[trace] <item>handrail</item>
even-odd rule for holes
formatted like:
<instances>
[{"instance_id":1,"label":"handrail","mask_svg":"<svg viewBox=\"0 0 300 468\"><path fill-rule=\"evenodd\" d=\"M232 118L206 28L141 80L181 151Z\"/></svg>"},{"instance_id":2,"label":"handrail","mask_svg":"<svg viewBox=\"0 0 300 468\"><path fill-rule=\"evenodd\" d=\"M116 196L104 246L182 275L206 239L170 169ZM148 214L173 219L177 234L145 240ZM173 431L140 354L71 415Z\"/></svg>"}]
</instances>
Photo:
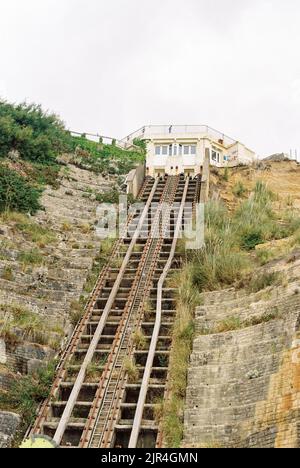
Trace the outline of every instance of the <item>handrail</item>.
<instances>
[{"instance_id":1,"label":"handrail","mask_svg":"<svg viewBox=\"0 0 300 468\"><path fill-rule=\"evenodd\" d=\"M116 280L113 287L96 330L85 357L66 406L55 433L53 440L59 445L62 439L72 413L85 377L87 369L92 360L108 316L118 291L125 270L141 230L157 187L159 180L158 177L154 184L150 195L144 209L136 230L133 237Z\"/></svg>"},{"instance_id":2,"label":"handrail","mask_svg":"<svg viewBox=\"0 0 300 468\"><path fill-rule=\"evenodd\" d=\"M170 124L168 125L148 125L144 126L127 136L122 139L124 143L132 141L136 138L149 135L162 134L173 134L182 132L183 133L200 133L213 134L217 139L221 139L225 140L229 144L234 144L239 141L217 130L212 127L205 125L174 125ZM157 131L157 133L153 132Z\"/></svg>"},{"instance_id":3,"label":"handrail","mask_svg":"<svg viewBox=\"0 0 300 468\"><path fill-rule=\"evenodd\" d=\"M90 133L82 133L75 131L69 130L71 136L79 137L81 136L88 137L92 137L88 140L95 142L94 138L95 139L103 139L103 143L106 144L111 144L111 146L113 142L116 142L116 146L120 147L122 149L128 149L128 147L133 148L140 151L140 147L136 145L131 142L129 145L128 142L111 137L103 135Z\"/></svg>"},{"instance_id":4,"label":"handrail","mask_svg":"<svg viewBox=\"0 0 300 468\"><path fill-rule=\"evenodd\" d=\"M163 286L174 257L176 248L177 241L180 232L184 210L184 206L189 185L189 178L187 178L184 190L175 230L170 255L158 283L157 290L157 297L156 318L152 337L142 383L134 420L128 448L136 448L138 440L147 394L153 363L158 341L162 318L162 296Z\"/></svg>"}]
</instances>

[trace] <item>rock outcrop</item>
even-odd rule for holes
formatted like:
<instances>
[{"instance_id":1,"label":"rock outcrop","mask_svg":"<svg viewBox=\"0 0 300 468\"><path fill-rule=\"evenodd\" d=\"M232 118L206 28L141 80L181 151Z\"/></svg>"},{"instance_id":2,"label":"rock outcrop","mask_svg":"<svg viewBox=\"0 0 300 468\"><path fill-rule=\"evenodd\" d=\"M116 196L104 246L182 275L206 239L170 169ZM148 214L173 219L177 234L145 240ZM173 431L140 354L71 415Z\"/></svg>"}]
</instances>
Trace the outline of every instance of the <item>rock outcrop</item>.
<instances>
[{"instance_id":1,"label":"rock outcrop","mask_svg":"<svg viewBox=\"0 0 300 468\"><path fill-rule=\"evenodd\" d=\"M185 429L184 446L191 447L296 448L300 446L300 271L299 252L295 252L293 256L272 262L268 269L272 271L279 271L282 276L281 284L275 287L271 286L256 293L251 293L245 289L238 290L232 289L203 294L204 305L197 309L196 326L197 332L189 370L187 396L187 405L185 413Z\"/></svg>"},{"instance_id":2,"label":"rock outcrop","mask_svg":"<svg viewBox=\"0 0 300 468\"><path fill-rule=\"evenodd\" d=\"M21 420L20 416L14 413L6 412L0 412L0 448L10 448L14 438L17 430L20 424Z\"/></svg>"},{"instance_id":3,"label":"rock outcrop","mask_svg":"<svg viewBox=\"0 0 300 468\"><path fill-rule=\"evenodd\" d=\"M97 221L96 213L97 203L95 194L110 190L115 181L82 169L69 164L62 168L58 189L49 187L44 191L41 201L44 209L29 219L29 227L26 227L21 219L16 218L0 219L0 326L2 330L0 341L0 389L7 389L11 380L11 373L27 374L46 358L53 356L53 350L57 350L66 341L74 326L70 317L73 308L77 306L87 279L99 250L101 241L95 234L94 226ZM35 316L41 320L44 335L47 334L47 343L42 339L37 340L25 338L17 331L17 343L11 336L10 330L5 328L12 315L11 311L14 307L21 308L32 314L29 319L34 321ZM38 228L42 229L41 236Z\"/></svg>"}]
</instances>

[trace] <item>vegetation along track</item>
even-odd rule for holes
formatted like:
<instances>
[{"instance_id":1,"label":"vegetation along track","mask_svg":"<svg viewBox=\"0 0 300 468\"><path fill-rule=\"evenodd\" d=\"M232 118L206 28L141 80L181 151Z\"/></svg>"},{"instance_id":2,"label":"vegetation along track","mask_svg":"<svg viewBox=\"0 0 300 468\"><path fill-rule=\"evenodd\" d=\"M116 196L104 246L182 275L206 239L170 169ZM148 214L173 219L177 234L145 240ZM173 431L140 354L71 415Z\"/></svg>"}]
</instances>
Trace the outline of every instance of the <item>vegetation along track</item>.
<instances>
[{"instance_id":1,"label":"vegetation along track","mask_svg":"<svg viewBox=\"0 0 300 468\"><path fill-rule=\"evenodd\" d=\"M175 291L164 287L166 276L178 266L175 255L176 242L182 222L192 220L193 208L183 210L185 202L194 203L199 200L201 181L200 176L193 180L179 176L171 176L160 179L146 178L138 199L146 204L142 214L129 215L125 234L115 242L110 261L102 270L85 312L61 358L49 397L41 406L36 420L30 431L30 435L43 434L49 436L61 447L101 448L118 447L155 447L161 444L159 424L155 416L156 402L165 395L173 324L175 316Z\"/></svg>"}]
</instances>

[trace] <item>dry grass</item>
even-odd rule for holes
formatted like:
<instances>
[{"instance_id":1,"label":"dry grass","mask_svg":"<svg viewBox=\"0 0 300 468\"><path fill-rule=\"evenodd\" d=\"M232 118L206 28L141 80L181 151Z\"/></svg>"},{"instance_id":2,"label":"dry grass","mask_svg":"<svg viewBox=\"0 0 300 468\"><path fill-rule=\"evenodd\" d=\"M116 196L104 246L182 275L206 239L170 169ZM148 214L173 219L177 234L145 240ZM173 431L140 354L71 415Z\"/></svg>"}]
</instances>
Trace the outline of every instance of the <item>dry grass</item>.
<instances>
[{"instance_id":1,"label":"dry grass","mask_svg":"<svg viewBox=\"0 0 300 468\"><path fill-rule=\"evenodd\" d=\"M242 328L242 323L239 317L232 316L219 322L216 326L214 333L224 333L230 331L238 330L238 329Z\"/></svg>"},{"instance_id":2,"label":"dry grass","mask_svg":"<svg viewBox=\"0 0 300 468\"><path fill-rule=\"evenodd\" d=\"M36 243L41 249L48 245L54 243L57 239L55 233L51 230L38 224L33 222L29 218L25 221L16 223L16 227L20 233L21 231L27 241L34 243Z\"/></svg>"},{"instance_id":3,"label":"dry grass","mask_svg":"<svg viewBox=\"0 0 300 468\"><path fill-rule=\"evenodd\" d=\"M194 311L196 306L201 304L202 300L197 288L194 287L192 280L192 273L191 266L186 264L181 271L174 275L169 283L177 284L178 291L177 296L176 318L172 335L172 347L170 357L168 399L164 403L161 412L162 427L164 440L167 447L176 448L180 446L183 435L183 411L185 402L187 382L187 375L190 355L192 350L194 335Z\"/></svg>"},{"instance_id":4,"label":"dry grass","mask_svg":"<svg viewBox=\"0 0 300 468\"><path fill-rule=\"evenodd\" d=\"M92 232L93 228L91 227L92 226L86 223L83 223L79 225L79 229L83 234L87 234L91 232Z\"/></svg>"},{"instance_id":5,"label":"dry grass","mask_svg":"<svg viewBox=\"0 0 300 468\"><path fill-rule=\"evenodd\" d=\"M281 272L265 272L258 275L254 273L246 287L247 290L251 293L256 293L271 286L278 286L283 283L284 278Z\"/></svg>"},{"instance_id":6,"label":"dry grass","mask_svg":"<svg viewBox=\"0 0 300 468\"><path fill-rule=\"evenodd\" d=\"M81 319L83 315L84 310L83 306L80 302L76 301L72 301L70 305L70 320L71 324L75 327Z\"/></svg>"},{"instance_id":7,"label":"dry grass","mask_svg":"<svg viewBox=\"0 0 300 468\"><path fill-rule=\"evenodd\" d=\"M137 383L137 382L139 378L139 372L137 367L133 359L129 358L126 358L124 361L123 367L128 377L128 383L132 384Z\"/></svg>"},{"instance_id":8,"label":"dry grass","mask_svg":"<svg viewBox=\"0 0 300 468\"><path fill-rule=\"evenodd\" d=\"M68 232L72 231L72 226L70 222L66 221L62 223L60 230L63 232Z\"/></svg>"},{"instance_id":9,"label":"dry grass","mask_svg":"<svg viewBox=\"0 0 300 468\"><path fill-rule=\"evenodd\" d=\"M291 198L293 201L293 207L300 210L300 193L299 189L300 183L300 166L290 160L283 162L267 162L268 170L259 170L255 167L238 167L231 170L229 181L225 183L220 170L213 171L211 180L212 184L217 185L221 188L221 196L224 200L231 211L235 209L240 202L240 199L233 192L234 187L241 181L249 194L252 191L255 184L258 180L262 180L273 191L277 193L282 205L291 206Z\"/></svg>"},{"instance_id":10,"label":"dry grass","mask_svg":"<svg viewBox=\"0 0 300 468\"><path fill-rule=\"evenodd\" d=\"M28 221L28 217L25 215L21 213L9 211L6 211L0 214L0 221L4 223L25 223Z\"/></svg>"},{"instance_id":11,"label":"dry grass","mask_svg":"<svg viewBox=\"0 0 300 468\"><path fill-rule=\"evenodd\" d=\"M14 277L13 272L11 267L7 266L6 266L3 271L1 275L1 278L7 281L11 281L10 282L14 281Z\"/></svg>"},{"instance_id":12,"label":"dry grass","mask_svg":"<svg viewBox=\"0 0 300 468\"><path fill-rule=\"evenodd\" d=\"M143 350L146 348L147 344L147 340L145 336L142 331L143 330L138 330L134 332L133 337L133 343L136 349L139 350Z\"/></svg>"},{"instance_id":13,"label":"dry grass","mask_svg":"<svg viewBox=\"0 0 300 468\"><path fill-rule=\"evenodd\" d=\"M45 260L40 250L35 248L30 250L26 250L19 252L18 259L19 261L22 265L24 269L28 266L41 266L44 262Z\"/></svg>"},{"instance_id":14,"label":"dry grass","mask_svg":"<svg viewBox=\"0 0 300 468\"><path fill-rule=\"evenodd\" d=\"M88 365L86 372L86 382L97 382L99 379L101 375L102 371L101 366L102 368L101 364L97 363L99 364L93 362Z\"/></svg>"},{"instance_id":15,"label":"dry grass","mask_svg":"<svg viewBox=\"0 0 300 468\"><path fill-rule=\"evenodd\" d=\"M283 318L282 317L282 313L277 307L273 307L265 312L264 314L251 317L251 318L244 320L237 316L232 316L225 319L216 323L215 326L209 329L208 328L204 329L200 334L207 335L225 333L239 330L269 322Z\"/></svg>"},{"instance_id":16,"label":"dry grass","mask_svg":"<svg viewBox=\"0 0 300 468\"><path fill-rule=\"evenodd\" d=\"M150 300L147 300L145 304L144 305L144 319L147 321L151 316L153 312L153 308Z\"/></svg>"},{"instance_id":17,"label":"dry grass","mask_svg":"<svg viewBox=\"0 0 300 468\"><path fill-rule=\"evenodd\" d=\"M28 309L28 308L13 304L0 304L0 313L2 317L0 321L0 335L9 344L14 345L17 343L25 341L30 341L42 345L51 345L54 349L58 349L62 338L64 335L64 330L56 325L52 326L47 325L42 317Z\"/></svg>"}]
</instances>

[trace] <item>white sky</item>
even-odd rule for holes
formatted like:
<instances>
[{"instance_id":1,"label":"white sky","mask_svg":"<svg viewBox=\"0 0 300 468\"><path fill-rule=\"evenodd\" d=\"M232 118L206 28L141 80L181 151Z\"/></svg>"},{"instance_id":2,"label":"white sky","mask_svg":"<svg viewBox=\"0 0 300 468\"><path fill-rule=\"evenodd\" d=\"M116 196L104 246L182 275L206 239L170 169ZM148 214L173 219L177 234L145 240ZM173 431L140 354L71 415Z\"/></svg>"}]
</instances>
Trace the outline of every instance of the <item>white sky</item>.
<instances>
[{"instance_id":1,"label":"white sky","mask_svg":"<svg viewBox=\"0 0 300 468\"><path fill-rule=\"evenodd\" d=\"M300 154L300 0L73 0L0 0L0 95L14 101L34 101L59 114L70 129L85 132L98 132L109 136L122 137L145 124L208 124L242 141L262 155L298 148Z\"/></svg>"}]
</instances>

